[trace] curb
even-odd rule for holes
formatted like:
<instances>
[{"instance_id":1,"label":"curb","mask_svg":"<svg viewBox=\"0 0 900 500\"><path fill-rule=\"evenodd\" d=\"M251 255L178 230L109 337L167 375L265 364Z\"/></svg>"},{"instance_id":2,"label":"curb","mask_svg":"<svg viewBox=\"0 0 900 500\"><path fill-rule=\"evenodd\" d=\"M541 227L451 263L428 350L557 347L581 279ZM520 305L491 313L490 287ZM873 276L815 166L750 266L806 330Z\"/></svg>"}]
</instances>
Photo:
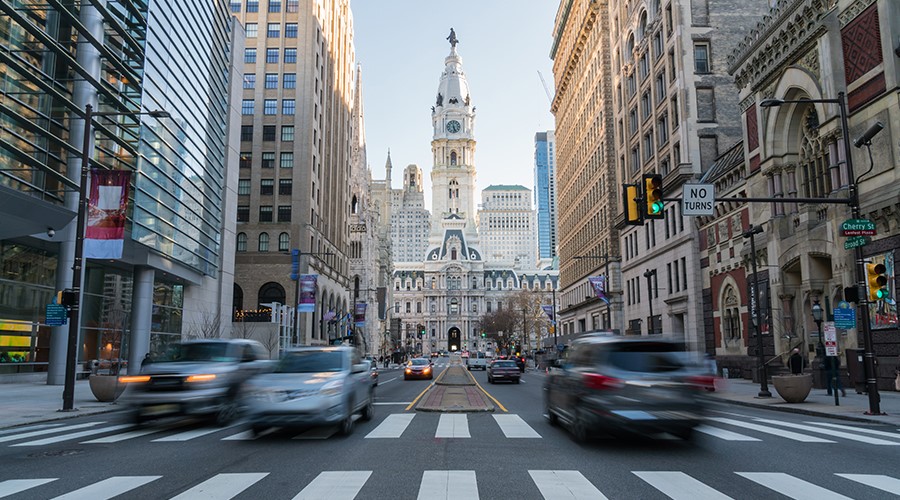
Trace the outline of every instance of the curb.
<instances>
[{"instance_id":1,"label":"curb","mask_svg":"<svg viewBox=\"0 0 900 500\"><path fill-rule=\"evenodd\" d=\"M75 418L80 417L105 414L110 413L114 413L122 410L123 408L107 408L99 410L94 410L82 412L77 409L69 412L64 412L61 410L56 410L52 416L35 417L27 422L18 423L10 425L6 425L0 424L0 430L13 429L26 426Z\"/></svg>"},{"instance_id":2,"label":"curb","mask_svg":"<svg viewBox=\"0 0 900 500\"><path fill-rule=\"evenodd\" d=\"M722 398L711 398L710 401L741 406L778 411L789 413L801 414L823 418L831 418L850 421L886 425L893 425L893 424L874 419L869 417L835 414L796 407L776 406Z\"/></svg>"}]
</instances>

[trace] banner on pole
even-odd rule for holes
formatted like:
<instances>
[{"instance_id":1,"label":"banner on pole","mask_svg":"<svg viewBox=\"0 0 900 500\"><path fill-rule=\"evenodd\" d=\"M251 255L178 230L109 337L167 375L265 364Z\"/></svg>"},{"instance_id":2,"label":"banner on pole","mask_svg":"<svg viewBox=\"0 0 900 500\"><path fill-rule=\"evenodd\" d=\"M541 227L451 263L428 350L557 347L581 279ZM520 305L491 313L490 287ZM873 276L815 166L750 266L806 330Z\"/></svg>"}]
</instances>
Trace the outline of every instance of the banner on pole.
<instances>
[{"instance_id":1,"label":"banner on pole","mask_svg":"<svg viewBox=\"0 0 900 500\"><path fill-rule=\"evenodd\" d=\"M300 295L297 308L297 312L314 312L315 308L315 296L317 285L317 274L304 274L299 276L300 282Z\"/></svg>"},{"instance_id":2,"label":"banner on pole","mask_svg":"<svg viewBox=\"0 0 900 500\"><path fill-rule=\"evenodd\" d=\"M597 297L601 300L608 304L610 303L606 295L606 277L602 275L600 276L595 276L589 277L589 281L591 284Z\"/></svg>"},{"instance_id":3,"label":"banner on pole","mask_svg":"<svg viewBox=\"0 0 900 500\"><path fill-rule=\"evenodd\" d=\"M123 250L124 233L131 173L130 171L114 170L91 169L90 191L86 217L83 252L84 258L101 259L121 259Z\"/></svg>"},{"instance_id":4,"label":"banner on pole","mask_svg":"<svg viewBox=\"0 0 900 500\"><path fill-rule=\"evenodd\" d=\"M367 304L363 302L364 303L356 303L355 306L354 319L355 327L359 328L364 326L367 306Z\"/></svg>"},{"instance_id":5,"label":"banner on pole","mask_svg":"<svg viewBox=\"0 0 900 500\"><path fill-rule=\"evenodd\" d=\"M553 321L555 320L553 312L553 306L551 305L542 305L541 307L550 320Z\"/></svg>"}]
</instances>

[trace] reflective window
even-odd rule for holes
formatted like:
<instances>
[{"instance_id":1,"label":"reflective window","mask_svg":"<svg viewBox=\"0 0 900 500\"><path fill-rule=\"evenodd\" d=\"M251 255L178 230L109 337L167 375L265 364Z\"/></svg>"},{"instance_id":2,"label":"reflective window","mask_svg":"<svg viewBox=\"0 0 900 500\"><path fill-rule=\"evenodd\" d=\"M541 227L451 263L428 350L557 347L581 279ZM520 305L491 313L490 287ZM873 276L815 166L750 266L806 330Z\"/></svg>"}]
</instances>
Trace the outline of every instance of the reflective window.
<instances>
[{"instance_id":1,"label":"reflective window","mask_svg":"<svg viewBox=\"0 0 900 500\"><path fill-rule=\"evenodd\" d=\"M247 252L247 234L242 232L237 234L236 252Z\"/></svg>"},{"instance_id":2,"label":"reflective window","mask_svg":"<svg viewBox=\"0 0 900 500\"><path fill-rule=\"evenodd\" d=\"M246 12L258 12L259 6L259 0L247 0L246 5Z\"/></svg>"},{"instance_id":3,"label":"reflective window","mask_svg":"<svg viewBox=\"0 0 900 500\"><path fill-rule=\"evenodd\" d=\"M279 195L292 195L292 179L279 179Z\"/></svg>"},{"instance_id":4,"label":"reflective window","mask_svg":"<svg viewBox=\"0 0 900 500\"><path fill-rule=\"evenodd\" d=\"M281 132L281 140L287 142L294 141L294 126L282 126Z\"/></svg>"},{"instance_id":5,"label":"reflective window","mask_svg":"<svg viewBox=\"0 0 900 500\"><path fill-rule=\"evenodd\" d=\"M695 73L710 73L709 48L709 44L706 42L698 42L694 44Z\"/></svg>"},{"instance_id":6,"label":"reflective window","mask_svg":"<svg viewBox=\"0 0 900 500\"><path fill-rule=\"evenodd\" d=\"M282 115L295 115L295 99L284 99L282 102Z\"/></svg>"},{"instance_id":7,"label":"reflective window","mask_svg":"<svg viewBox=\"0 0 900 500\"><path fill-rule=\"evenodd\" d=\"M281 0L269 0L268 5L268 12L271 13L277 13L281 12Z\"/></svg>"},{"instance_id":8,"label":"reflective window","mask_svg":"<svg viewBox=\"0 0 900 500\"><path fill-rule=\"evenodd\" d=\"M285 38L297 38L298 32L298 23L286 23L285 26Z\"/></svg>"},{"instance_id":9,"label":"reflective window","mask_svg":"<svg viewBox=\"0 0 900 500\"><path fill-rule=\"evenodd\" d=\"M249 205L239 205L237 208L237 222L249 222L249 217L250 209Z\"/></svg>"},{"instance_id":10,"label":"reflective window","mask_svg":"<svg viewBox=\"0 0 900 500\"><path fill-rule=\"evenodd\" d=\"M282 232L279 236L279 244L278 242L279 251L288 251L290 246L290 235L286 232Z\"/></svg>"},{"instance_id":11,"label":"reflective window","mask_svg":"<svg viewBox=\"0 0 900 500\"><path fill-rule=\"evenodd\" d=\"M255 106L254 107L255 101L252 99L246 99L242 101L242 115L253 115Z\"/></svg>"},{"instance_id":12,"label":"reflective window","mask_svg":"<svg viewBox=\"0 0 900 500\"><path fill-rule=\"evenodd\" d=\"M267 23L267 38L280 38L280 23Z\"/></svg>"},{"instance_id":13,"label":"reflective window","mask_svg":"<svg viewBox=\"0 0 900 500\"><path fill-rule=\"evenodd\" d=\"M249 74L245 74L243 78L243 89L255 89L256 75L251 73Z\"/></svg>"},{"instance_id":14,"label":"reflective window","mask_svg":"<svg viewBox=\"0 0 900 500\"><path fill-rule=\"evenodd\" d=\"M253 140L253 125L241 125L241 141L249 142Z\"/></svg>"},{"instance_id":15,"label":"reflective window","mask_svg":"<svg viewBox=\"0 0 900 500\"><path fill-rule=\"evenodd\" d=\"M297 63L297 48L285 48L284 57L284 63ZM277 61L277 48L276 51L276 63Z\"/></svg>"},{"instance_id":16,"label":"reflective window","mask_svg":"<svg viewBox=\"0 0 900 500\"><path fill-rule=\"evenodd\" d=\"M240 13L241 11L241 2L239 1L231 1L230 4L230 9L232 13Z\"/></svg>"},{"instance_id":17,"label":"reflective window","mask_svg":"<svg viewBox=\"0 0 900 500\"><path fill-rule=\"evenodd\" d=\"M241 152L240 155L239 168L251 168L252 162L252 152Z\"/></svg>"},{"instance_id":18,"label":"reflective window","mask_svg":"<svg viewBox=\"0 0 900 500\"><path fill-rule=\"evenodd\" d=\"M299 2L299 0L286 0L286 12L290 13L294 13L298 12Z\"/></svg>"},{"instance_id":19,"label":"reflective window","mask_svg":"<svg viewBox=\"0 0 900 500\"><path fill-rule=\"evenodd\" d=\"M274 168L275 158L275 152L263 152L262 155L261 167L266 169L270 168Z\"/></svg>"},{"instance_id":20,"label":"reflective window","mask_svg":"<svg viewBox=\"0 0 900 500\"><path fill-rule=\"evenodd\" d=\"M250 179L239 179L238 189L237 194L240 195L249 195L250 193L251 183Z\"/></svg>"},{"instance_id":21,"label":"reflective window","mask_svg":"<svg viewBox=\"0 0 900 500\"><path fill-rule=\"evenodd\" d=\"M284 73L283 76L283 87L286 89L292 89L296 88L296 73Z\"/></svg>"},{"instance_id":22,"label":"reflective window","mask_svg":"<svg viewBox=\"0 0 900 500\"><path fill-rule=\"evenodd\" d=\"M272 195L274 192L274 179L260 179L260 195Z\"/></svg>"},{"instance_id":23,"label":"reflective window","mask_svg":"<svg viewBox=\"0 0 900 500\"><path fill-rule=\"evenodd\" d=\"M264 115L275 115L277 112L277 99L264 99Z\"/></svg>"},{"instance_id":24,"label":"reflective window","mask_svg":"<svg viewBox=\"0 0 900 500\"><path fill-rule=\"evenodd\" d=\"M258 23L246 23L245 28L246 38L256 38L258 35Z\"/></svg>"},{"instance_id":25,"label":"reflective window","mask_svg":"<svg viewBox=\"0 0 900 500\"><path fill-rule=\"evenodd\" d=\"M259 211L259 222L273 222L273 206L260 206Z\"/></svg>"},{"instance_id":26,"label":"reflective window","mask_svg":"<svg viewBox=\"0 0 900 500\"><path fill-rule=\"evenodd\" d=\"M274 89L278 88L278 73L265 73L265 89Z\"/></svg>"},{"instance_id":27,"label":"reflective window","mask_svg":"<svg viewBox=\"0 0 900 500\"><path fill-rule=\"evenodd\" d=\"M258 252L269 252L269 234L264 232L259 235L258 244ZM262 219L262 206L261 208L261 221ZM271 217L271 212L269 214Z\"/></svg>"},{"instance_id":28,"label":"reflective window","mask_svg":"<svg viewBox=\"0 0 900 500\"><path fill-rule=\"evenodd\" d=\"M293 168L294 164L294 156L293 152L282 152L280 160L280 168Z\"/></svg>"},{"instance_id":29,"label":"reflective window","mask_svg":"<svg viewBox=\"0 0 900 500\"><path fill-rule=\"evenodd\" d=\"M278 63L279 53L279 48L266 48L266 63Z\"/></svg>"},{"instance_id":30,"label":"reflective window","mask_svg":"<svg viewBox=\"0 0 900 500\"><path fill-rule=\"evenodd\" d=\"M245 48L244 63L251 64L256 63L257 53L257 48Z\"/></svg>"},{"instance_id":31,"label":"reflective window","mask_svg":"<svg viewBox=\"0 0 900 500\"><path fill-rule=\"evenodd\" d=\"M282 205L278 207L278 222L291 222L291 205Z\"/></svg>"}]
</instances>

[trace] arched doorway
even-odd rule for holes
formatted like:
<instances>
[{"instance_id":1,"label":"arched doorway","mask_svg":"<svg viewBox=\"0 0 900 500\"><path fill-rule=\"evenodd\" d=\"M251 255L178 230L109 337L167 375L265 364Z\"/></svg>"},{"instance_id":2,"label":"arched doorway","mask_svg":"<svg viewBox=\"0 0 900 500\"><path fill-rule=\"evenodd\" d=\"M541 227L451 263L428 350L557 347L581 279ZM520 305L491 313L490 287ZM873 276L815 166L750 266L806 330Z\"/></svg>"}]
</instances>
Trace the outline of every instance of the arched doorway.
<instances>
[{"instance_id":1,"label":"arched doorway","mask_svg":"<svg viewBox=\"0 0 900 500\"><path fill-rule=\"evenodd\" d=\"M461 347L461 334L460 330L456 327L452 327L448 332L448 350L451 352L458 352Z\"/></svg>"}]
</instances>

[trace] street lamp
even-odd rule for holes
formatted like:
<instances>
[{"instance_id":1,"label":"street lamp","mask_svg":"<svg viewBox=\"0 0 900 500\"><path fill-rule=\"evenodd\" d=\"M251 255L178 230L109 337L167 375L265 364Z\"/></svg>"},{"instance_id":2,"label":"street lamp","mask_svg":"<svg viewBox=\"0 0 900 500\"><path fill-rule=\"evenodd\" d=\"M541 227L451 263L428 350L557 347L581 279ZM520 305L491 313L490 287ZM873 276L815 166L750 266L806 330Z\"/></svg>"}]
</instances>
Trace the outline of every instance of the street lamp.
<instances>
[{"instance_id":1,"label":"street lamp","mask_svg":"<svg viewBox=\"0 0 900 500\"><path fill-rule=\"evenodd\" d=\"M93 117L150 115L155 118L167 118L171 116L167 111L157 110L146 112L102 112L94 113L92 104L86 104L84 112L83 139L80 179L78 194L77 213L73 265L73 272L71 289L75 300L69 308L70 321L67 341L66 360L66 369L64 381L63 402L63 411L74 411L74 391L80 321L81 285L84 237L88 201L87 186L89 177L92 121Z\"/></svg>"},{"instance_id":2,"label":"street lamp","mask_svg":"<svg viewBox=\"0 0 900 500\"><path fill-rule=\"evenodd\" d=\"M869 411L865 414L876 415L882 414L880 407L880 396L878 392L877 379L875 368L874 344L869 322L868 297L866 293L865 273L865 264L862 247L858 246L854 250L854 255L856 262L856 278L858 294L857 306L864 342L864 369L866 376L866 384L869 402ZM843 145L849 180L849 203L853 219L861 218L858 187L858 180L855 176L850 145L846 96L844 92L839 92L836 99L801 99L795 100L773 99L767 99L760 102L760 107L776 107L786 103L815 103L836 104L839 110ZM856 147L868 146L873 136L882 129L878 127L871 127L855 143Z\"/></svg>"},{"instance_id":3,"label":"street lamp","mask_svg":"<svg viewBox=\"0 0 900 500\"><path fill-rule=\"evenodd\" d=\"M762 233L763 227L751 225L746 232L741 233L743 237L750 240L752 258L751 261L753 277L752 282L751 308L752 322L754 328L757 347L757 359L759 370L758 375L760 379L760 390L757 397L764 398L772 397L772 395L767 386L767 368L764 356L760 322L759 319L759 303L757 264L757 258L754 235Z\"/></svg>"},{"instance_id":4,"label":"street lamp","mask_svg":"<svg viewBox=\"0 0 900 500\"><path fill-rule=\"evenodd\" d=\"M648 269L642 275L647 279L649 314L648 335L651 335L655 333L655 318L653 312L653 279L656 275L656 269Z\"/></svg>"}]
</instances>

